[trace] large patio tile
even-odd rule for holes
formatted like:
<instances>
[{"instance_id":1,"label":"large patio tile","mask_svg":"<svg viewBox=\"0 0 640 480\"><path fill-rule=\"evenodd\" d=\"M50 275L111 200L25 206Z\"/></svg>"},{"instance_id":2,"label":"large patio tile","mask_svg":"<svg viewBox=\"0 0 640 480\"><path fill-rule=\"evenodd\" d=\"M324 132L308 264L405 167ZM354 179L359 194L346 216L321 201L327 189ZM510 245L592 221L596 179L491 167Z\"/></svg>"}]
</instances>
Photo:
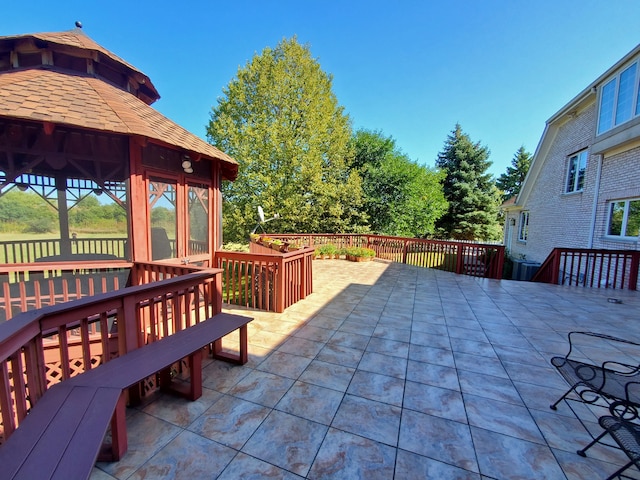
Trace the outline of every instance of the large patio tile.
<instances>
[{"instance_id":1,"label":"large patio tile","mask_svg":"<svg viewBox=\"0 0 640 480\"><path fill-rule=\"evenodd\" d=\"M203 394L199 399L192 401L176 396L165 394L159 395L157 399L143 408L143 412L171 423L180 427L186 428L190 424L213 404L222 397L222 393L207 388L203 388Z\"/></svg>"},{"instance_id":2,"label":"large patio tile","mask_svg":"<svg viewBox=\"0 0 640 480\"><path fill-rule=\"evenodd\" d=\"M357 369L375 373L382 372L386 375L402 379L406 378L407 363L406 359L395 356L391 356L376 352L366 351L363 355Z\"/></svg>"},{"instance_id":3,"label":"large patio tile","mask_svg":"<svg viewBox=\"0 0 640 480\"><path fill-rule=\"evenodd\" d=\"M182 432L181 428L142 412L136 412L127 416L127 430L128 450L119 462L109 463L98 462L97 466L110 475L119 479L124 479L130 476L145 463Z\"/></svg>"},{"instance_id":4,"label":"large patio tile","mask_svg":"<svg viewBox=\"0 0 640 480\"><path fill-rule=\"evenodd\" d=\"M434 364L452 368L455 368L453 353L449 350L418 345L411 343L409 351L409 359L415 361Z\"/></svg>"},{"instance_id":5,"label":"large patio tile","mask_svg":"<svg viewBox=\"0 0 640 480\"><path fill-rule=\"evenodd\" d=\"M469 426L461 423L426 414L404 409L402 415L398 447L404 450L428 457L459 468L473 472L479 472Z\"/></svg>"},{"instance_id":6,"label":"large patio tile","mask_svg":"<svg viewBox=\"0 0 640 480\"><path fill-rule=\"evenodd\" d=\"M294 382L294 380L284 377L266 372L256 371L254 370L228 391L228 394L268 407L273 407L277 404Z\"/></svg>"},{"instance_id":7,"label":"large patio tile","mask_svg":"<svg viewBox=\"0 0 640 480\"><path fill-rule=\"evenodd\" d=\"M354 375L347 391L348 394L370 399L376 401L398 406L402 405L404 386L404 380L394 377L362 370L357 370Z\"/></svg>"},{"instance_id":8,"label":"large patio tile","mask_svg":"<svg viewBox=\"0 0 640 480\"><path fill-rule=\"evenodd\" d=\"M243 452L269 463L302 476L307 474L322 442L327 432L328 427L320 424L285 413L274 409L242 449Z\"/></svg>"},{"instance_id":9,"label":"large patio tile","mask_svg":"<svg viewBox=\"0 0 640 480\"><path fill-rule=\"evenodd\" d=\"M345 320L336 330L362 335L372 335L376 327L376 324L365 324L349 320Z\"/></svg>"},{"instance_id":10,"label":"large patio tile","mask_svg":"<svg viewBox=\"0 0 640 480\"><path fill-rule=\"evenodd\" d=\"M558 374L556 369L552 366L541 367L533 365L525 365L520 363L502 362L508 374L513 380L526 383L560 389L566 389L568 386L561 376Z\"/></svg>"},{"instance_id":11,"label":"large patio tile","mask_svg":"<svg viewBox=\"0 0 640 480\"><path fill-rule=\"evenodd\" d=\"M451 345L451 349L455 352L465 353L470 354L497 358L495 351L490 343L482 341L469 340L464 338L450 338Z\"/></svg>"},{"instance_id":12,"label":"large patio tile","mask_svg":"<svg viewBox=\"0 0 640 480\"><path fill-rule=\"evenodd\" d=\"M271 410L261 405L230 396L225 395L189 426L189 430L222 444L236 449L240 449L265 419Z\"/></svg>"},{"instance_id":13,"label":"large patio tile","mask_svg":"<svg viewBox=\"0 0 640 480\"><path fill-rule=\"evenodd\" d=\"M439 334L433 333L428 333L420 331L412 331L411 340L411 345L418 345L428 347L438 348L442 349L451 350L451 343L448 336L444 336Z\"/></svg>"},{"instance_id":14,"label":"large patio tile","mask_svg":"<svg viewBox=\"0 0 640 480\"><path fill-rule=\"evenodd\" d=\"M308 357L296 355L280 351L275 351L256 367L256 370L267 372L293 379L297 379L300 375L307 367L312 360Z\"/></svg>"},{"instance_id":15,"label":"large patio tile","mask_svg":"<svg viewBox=\"0 0 640 480\"><path fill-rule=\"evenodd\" d=\"M313 325L305 325L292 332L292 336L298 337L317 342L326 343L331 337L334 333L334 329L320 327Z\"/></svg>"},{"instance_id":16,"label":"large patio tile","mask_svg":"<svg viewBox=\"0 0 640 480\"><path fill-rule=\"evenodd\" d=\"M481 373L497 377L508 378L506 371L499 360L494 357L489 357L458 352L454 352L455 366L458 370L465 370L471 372Z\"/></svg>"},{"instance_id":17,"label":"large patio tile","mask_svg":"<svg viewBox=\"0 0 640 480\"><path fill-rule=\"evenodd\" d=\"M395 462L395 449L387 445L356 435L336 429L330 428L316 457L309 473L309 478L318 479L358 479L385 480L393 478Z\"/></svg>"},{"instance_id":18,"label":"large patio tile","mask_svg":"<svg viewBox=\"0 0 640 480\"><path fill-rule=\"evenodd\" d=\"M488 343L487 337L482 330L466 328L451 325L447 327L449 336L452 338L472 340L475 341Z\"/></svg>"},{"instance_id":19,"label":"large patio tile","mask_svg":"<svg viewBox=\"0 0 640 480\"><path fill-rule=\"evenodd\" d=\"M454 390L460 390L457 371L453 368L421 362L411 361L408 362L407 375L407 380L432 385L443 388Z\"/></svg>"},{"instance_id":20,"label":"large patio tile","mask_svg":"<svg viewBox=\"0 0 640 480\"><path fill-rule=\"evenodd\" d=\"M270 479L277 480L299 480L301 477L293 473L266 462L260 460L244 453L240 452L236 456L220 475L215 480L258 479L266 480Z\"/></svg>"},{"instance_id":21,"label":"large patio tile","mask_svg":"<svg viewBox=\"0 0 640 480\"><path fill-rule=\"evenodd\" d=\"M544 444L544 439L532 417L528 409L522 406L497 401L472 395L464 394L464 402L470 425L517 438L536 443Z\"/></svg>"},{"instance_id":22,"label":"large patio tile","mask_svg":"<svg viewBox=\"0 0 640 480\"><path fill-rule=\"evenodd\" d=\"M477 473L465 470L433 459L400 449L397 454L395 475L395 479L410 480L440 479L455 480L480 480L481 476Z\"/></svg>"},{"instance_id":23,"label":"large patio tile","mask_svg":"<svg viewBox=\"0 0 640 480\"><path fill-rule=\"evenodd\" d=\"M341 331L336 331L327 344L350 348L361 350L365 350L369 342L371 337L364 335Z\"/></svg>"},{"instance_id":24,"label":"large patio tile","mask_svg":"<svg viewBox=\"0 0 640 480\"><path fill-rule=\"evenodd\" d=\"M396 406L346 394L331 425L334 428L365 437L394 447L397 446L398 434L402 409Z\"/></svg>"},{"instance_id":25,"label":"large patio tile","mask_svg":"<svg viewBox=\"0 0 640 480\"><path fill-rule=\"evenodd\" d=\"M408 342L403 342L377 337L371 337L365 351L375 352L387 355L401 359L407 359L410 345Z\"/></svg>"},{"instance_id":26,"label":"large patio tile","mask_svg":"<svg viewBox=\"0 0 640 480\"><path fill-rule=\"evenodd\" d=\"M326 425L330 425L343 398L343 393L319 386L298 381L289 390L276 406L276 409L319 423Z\"/></svg>"},{"instance_id":27,"label":"large patio tile","mask_svg":"<svg viewBox=\"0 0 640 480\"><path fill-rule=\"evenodd\" d=\"M471 427L472 434L481 473L486 476L500 480L565 480L565 476L548 446L530 442L520 439L475 427Z\"/></svg>"},{"instance_id":28,"label":"large patio tile","mask_svg":"<svg viewBox=\"0 0 640 480\"><path fill-rule=\"evenodd\" d=\"M325 362L332 363L348 367L357 367L358 364L364 352L363 350L351 348L339 345L331 344L329 343L323 347L321 351L317 354L316 360L320 360Z\"/></svg>"},{"instance_id":29,"label":"large patio tile","mask_svg":"<svg viewBox=\"0 0 640 480\"><path fill-rule=\"evenodd\" d=\"M589 456L585 458L578 455L574 452L567 452L560 450L552 450L566 476L567 480L580 480L603 479L608 477L621 467L627 463L627 457L618 464L609 463L593 458ZM640 479L640 472L633 466L624 473L630 479Z\"/></svg>"},{"instance_id":30,"label":"large patio tile","mask_svg":"<svg viewBox=\"0 0 640 480\"><path fill-rule=\"evenodd\" d=\"M461 391L465 394L469 394L493 400L519 405L523 404L522 400L510 379L463 370L459 370L458 375Z\"/></svg>"},{"instance_id":31,"label":"large patio tile","mask_svg":"<svg viewBox=\"0 0 640 480\"><path fill-rule=\"evenodd\" d=\"M355 368L343 366L338 364L325 362L318 360L314 360L309 365L305 371L300 375L299 380L309 383L341 392L345 392L347 389L356 370Z\"/></svg>"},{"instance_id":32,"label":"large patio tile","mask_svg":"<svg viewBox=\"0 0 640 480\"><path fill-rule=\"evenodd\" d=\"M468 423L465 407L461 393L459 391L441 388L429 385L408 381L405 384L403 407L413 410L431 415L437 416L463 423Z\"/></svg>"},{"instance_id":33,"label":"large patio tile","mask_svg":"<svg viewBox=\"0 0 640 480\"><path fill-rule=\"evenodd\" d=\"M134 480L172 480L176 479L217 477L235 456L237 452L232 449L188 431L184 431L162 449L132 475L129 479Z\"/></svg>"},{"instance_id":34,"label":"large patio tile","mask_svg":"<svg viewBox=\"0 0 640 480\"><path fill-rule=\"evenodd\" d=\"M220 361L215 361L203 369L203 386L210 389L224 393L253 371L248 365L242 366L234 365L228 362Z\"/></svg>"},{"instance_id":35,"label":"large patio tile","mask_svg":"<svg viewBox=\"0 0 640 480\"><path fill-rule=\"evenodd\" d=\"M277 349L281 352L288 353L313 359L324 346L324 342L318 342L296 337L290 337Z\"/></svg>"},{"instance_id":36,"label":"large patio tile","mask_svg":"<svg viewBox=\"0 0 640 480\"><path fill-rule=\"evenodd\" d=\"M409 328L401 328L385 323L380 322L376 327L372 335L372 336L376 338L380 338L397 341L409 344L411 336L411 324L409 324Z\"/></svg>"}]
</instances>

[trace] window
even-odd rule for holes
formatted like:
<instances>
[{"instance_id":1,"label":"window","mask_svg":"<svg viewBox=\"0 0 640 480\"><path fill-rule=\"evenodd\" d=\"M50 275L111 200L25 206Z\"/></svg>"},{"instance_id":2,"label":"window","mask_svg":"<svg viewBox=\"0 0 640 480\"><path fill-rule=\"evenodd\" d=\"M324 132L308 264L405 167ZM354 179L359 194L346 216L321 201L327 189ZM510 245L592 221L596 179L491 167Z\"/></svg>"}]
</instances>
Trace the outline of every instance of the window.
<instances>
[{"instance_id":1,"label":"window","mask_svg":"<svg viewBox=\"0 0 640 480\"><path fill-rule=\"evenodd\" d=\"M631 199L627 200L617 200L610 203L609 212L609 218L607 235L611 236L615 236L623 238L637 238L640 234L640 199Z\"/></svg>"},{"instance_id":2,"label":"window","mask_svg":"<svg viewBox=\"0 0 640 480\"><path fill-rule=\"evenodd\" d=\"M601 91L599 108L597 133L601 134L627 121L640 114L640 92L638 89L638 62L632 64L602 86Z\"/></svg>"},{"instance_id":3,"label":"window","mask_svg":"<svg viewBox=\"0 0 640 480\"><path fill-rule=\"evenodd\" d=\"M521 241L526 242L528 237L529 214L528 210L520 213L520 224L519 229L518 240Z\"/></svg>"},{"instance_id":4,"label":"window","mask_svg":"<svg viewBox=\"0 0 640 480\"><path fill-rule=\"evenodd\" d=\"M566 186L565 193L579 192L583 190L584 186L584 181L588 154L587 149L570 157L568 163Z\"/></svg>"},{"instance_id":5,"label":"window","mask_svg":"<svg viewBox=\"0 0 640 480\"><path fill-rule=\"evenodd\" d=\"M195 255L209 252L209 212L210 208L209 201L209 193L208 186L204 185L188 185L188 212L189 234L189 241L187 249L188 255Z\"/></svg>"},{"instance_id":6,"label":"window","mask_svg":"<svg viewBox=\"0 0 640 480\"><path fill-rule=\"evenodd\" d=\"M157 260L175 258L178 256L176 241L177 231L177 219L176 212L177 208L176 199L176 192L177 186L174 181L155 178L149 180L149 190L148 195L149 209L151 213L151 251L153 260Z\"/></svg>"}]
</instances>

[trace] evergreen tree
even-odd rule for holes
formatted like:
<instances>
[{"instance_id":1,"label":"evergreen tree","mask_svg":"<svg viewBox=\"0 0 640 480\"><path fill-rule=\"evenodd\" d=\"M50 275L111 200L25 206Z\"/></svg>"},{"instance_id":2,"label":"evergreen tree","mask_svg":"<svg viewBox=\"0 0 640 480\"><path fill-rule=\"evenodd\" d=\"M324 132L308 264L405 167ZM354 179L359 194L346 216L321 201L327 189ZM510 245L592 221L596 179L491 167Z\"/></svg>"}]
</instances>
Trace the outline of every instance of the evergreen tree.
<instances>
[{"instance_id":1,"label":"evergreen tree","mask_svg":"<svg viewBox=\"0 0 640 480\"><path fill-rule=\"evenodd\" d=\"M519 193L531 163L531 154L525 150L525 146L521 146L515 154L511 164L512 166L507 167L506 173L501 174L496 183L497 187L503 192L503 201Z\"/></svg>"},{"instance_id":2,"label":"evergreen tree","mask_svg":"<svg viewBox=\"0 0 640 480\"><path fill-rule=\"evenodd\" d=\"M397 236L421 237L434 232L435 221L446 211L447 205L442 189L443 175L426 167L413 162L396 147L395 141L390 137L385 137L379 132L360 130L353 137L355 155L352 165L360 171L365 195L364 209L368 216L371 229L376 233Z\"/></svg>"},{"instance_id":3,"label":"evergreen tree","mask_svg":"<svg viewBox=\"0 0 640 480\"><path fill-rule=\"evenodd\" d=\"M366 223L361 211L362 193L360 178L356 172L349 169L351 127L349 118L344 112L332 90L332 77L322 71L317 60L312 57L309 47L300 45L295 38L282 40L275 48L265 48L261 54L256 54L223 91L224 95L213 109L207 131L209 141L239 161L239 175L236 182L222 184L224 242L245 240L257 220L257 207L261 205L268 216L278 213L281 217L269 226L280 232L347 232L356 230Z\"/></svg>"},{"instance_id":4,"label":"evergreen tree","mask_svg":"<svg viewBox=\"0 0 640 480\"><path fill-rule=\"evenodd\" d=\"M463 132L460 125L456 124L455 128L448 137L442 150L438 155L436 165L445 172L444 189L445 198L449 201L449 210L437 223L438 236L445 238L486 241L500 239L502 234L499 217L500 194L487 170L491 165L488 148L472 142L469 136Z\"/></svg>"}]
</instances>

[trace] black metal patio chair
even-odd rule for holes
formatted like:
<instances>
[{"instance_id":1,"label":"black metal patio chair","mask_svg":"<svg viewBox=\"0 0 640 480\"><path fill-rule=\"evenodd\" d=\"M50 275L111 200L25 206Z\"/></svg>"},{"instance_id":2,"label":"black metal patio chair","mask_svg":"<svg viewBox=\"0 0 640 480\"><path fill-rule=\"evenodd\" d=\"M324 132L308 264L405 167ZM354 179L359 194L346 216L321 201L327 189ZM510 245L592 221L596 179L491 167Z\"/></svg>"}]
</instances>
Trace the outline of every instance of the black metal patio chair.
<instances>
[{"instance_id":1,"label":"black metal patio chair","mask_svg":"<svg viewBox=\"0 0 640 480\"><path fill-rule=\"evenodd\" d=\"M603 433L596 438L588 445L577 453L585 458L586 451L601 440L605 436L609 434L619 446L622 451L627 455L630 461L607 478L606 480L611 480L614 478L619 477L622 473L633 465L640 468L640 425L618 417L610 416L604 416L599 418L599 423L604 429Z\"/></svg>"},{"instance_id":2,"label":"black metal patio chair","mask_svg":"<svg viewBox=\"0 0 640 480\"><path fill-rule=\"evenodd\" d=\"M625 355L632 356L624 350L633 347L640 347L639 343L609 335L591 332L572 331L568 334L569 344L569 352L564 356L556 356L551 359L551 363L555 367L570 386L569 390L549 407L555 411L559 403L567 398L570 393L574 392L579 396L580 401L589 404L595 404L600 398L605 401L612 415L618 417L622 416L628 419L637 416L637 409L640 405L640 392L627 392L626 387L629 382L640 382L640 360L634 364L624 363L615 358L608 359L599 365L585 361L577 356L579 353L576 344L579 338L586 342L585 346L597 348L614 356L613 349L617 349L617 354L621 357ZM615 412L615 408L623 408L624 412ZM640 355L640 348L636 353Z\"/></svg>"}]
</instances>

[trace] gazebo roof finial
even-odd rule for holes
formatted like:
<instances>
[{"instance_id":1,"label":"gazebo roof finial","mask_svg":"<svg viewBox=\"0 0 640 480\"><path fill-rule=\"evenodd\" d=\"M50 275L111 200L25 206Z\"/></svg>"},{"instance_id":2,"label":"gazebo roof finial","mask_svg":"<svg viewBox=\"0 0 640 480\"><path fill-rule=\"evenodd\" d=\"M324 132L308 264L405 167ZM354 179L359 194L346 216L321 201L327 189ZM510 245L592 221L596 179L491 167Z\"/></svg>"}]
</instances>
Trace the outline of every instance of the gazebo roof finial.
<instances>
[{"instance_id":1,"label":"gazebo roof finial","mask_svg":"<svg viewBox=\"0 0 640 480\"><path fill-rule=\"evenodd\" d=\"M75 22L75 26L80 29L84 28L83 27L82 23L78 20Z\"/></svg>"}]
</instances>

